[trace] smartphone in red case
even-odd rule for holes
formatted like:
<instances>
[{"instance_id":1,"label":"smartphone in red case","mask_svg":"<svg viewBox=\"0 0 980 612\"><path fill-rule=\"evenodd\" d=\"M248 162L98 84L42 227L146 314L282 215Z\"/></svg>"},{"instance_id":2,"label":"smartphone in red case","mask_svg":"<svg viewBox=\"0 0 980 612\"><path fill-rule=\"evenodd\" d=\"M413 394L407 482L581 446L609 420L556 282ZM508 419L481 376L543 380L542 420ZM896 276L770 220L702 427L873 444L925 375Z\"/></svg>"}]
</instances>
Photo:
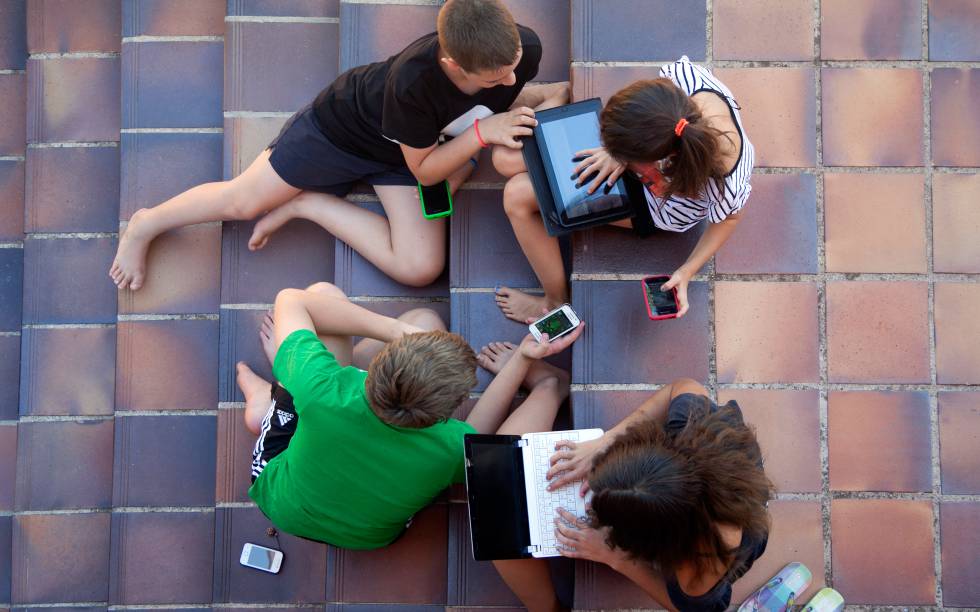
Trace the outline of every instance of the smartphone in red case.
<instances>
[{"instance_id":1,"label":"smartphone in red case","mask_svg":"<svg viewBox=\"0 0 980 612\"><path fill-rule=\"evenodd\" d=\"M661 290L661 285L669 280L670 276L648 276L642 279L643 293L648 315L651 320L659 320L676 318L680 308L676 288L666 291Z\"/></svg>"}]
</instances>

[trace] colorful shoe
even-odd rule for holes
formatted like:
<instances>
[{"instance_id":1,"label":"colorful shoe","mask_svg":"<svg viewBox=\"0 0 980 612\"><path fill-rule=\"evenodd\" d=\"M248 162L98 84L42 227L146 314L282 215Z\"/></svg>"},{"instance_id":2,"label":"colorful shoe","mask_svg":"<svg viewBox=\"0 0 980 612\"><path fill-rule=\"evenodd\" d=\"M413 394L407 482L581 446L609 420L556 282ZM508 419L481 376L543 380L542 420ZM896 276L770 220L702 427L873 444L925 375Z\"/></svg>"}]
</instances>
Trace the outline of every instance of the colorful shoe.
<instances>
[{"instance_id":1,"label":"colorful shoe","mask_svg":"<svg viewBox=\"0 0 980 612\"><path fill-rule=\"evenodd\" d=\"M796 601L796 597L809 586L812 576L808 568L801 563L793 562L786 566L775 576L751 596L739 607L738 612L783 612Z\"/></svg>"},{"instance_id":2,"label":"colorful shoe","mask_svg":"<svg viewBox=\"0 0 980 612\"><path fill-rule=\"evenodd\" d=\"M818 592L804 607L802 612L839 612L843 609L844 603L843 597L835 590L826 586Z\"/></svg>"}]
</instances>

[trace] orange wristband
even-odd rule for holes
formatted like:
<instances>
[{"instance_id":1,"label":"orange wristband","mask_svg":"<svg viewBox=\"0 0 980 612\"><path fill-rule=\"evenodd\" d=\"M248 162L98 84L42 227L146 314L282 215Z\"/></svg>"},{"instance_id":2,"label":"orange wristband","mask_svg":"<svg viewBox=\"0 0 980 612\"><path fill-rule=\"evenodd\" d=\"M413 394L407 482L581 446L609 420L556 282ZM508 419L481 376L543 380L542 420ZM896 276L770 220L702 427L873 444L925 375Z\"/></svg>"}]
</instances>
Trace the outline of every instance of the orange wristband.
<instances>
[{"instance_id":1,"label":"orange wristband","mask_svg":"<svg viewBox=\"0 0 980 612\"><path fill-rule=\"evenodd\" d=\"M474 120L474 128L476 136L481 148L486 148L489 146L483 139L480 133L479 128L479 120L478 118Z\"/></svg>"}]
</instances>

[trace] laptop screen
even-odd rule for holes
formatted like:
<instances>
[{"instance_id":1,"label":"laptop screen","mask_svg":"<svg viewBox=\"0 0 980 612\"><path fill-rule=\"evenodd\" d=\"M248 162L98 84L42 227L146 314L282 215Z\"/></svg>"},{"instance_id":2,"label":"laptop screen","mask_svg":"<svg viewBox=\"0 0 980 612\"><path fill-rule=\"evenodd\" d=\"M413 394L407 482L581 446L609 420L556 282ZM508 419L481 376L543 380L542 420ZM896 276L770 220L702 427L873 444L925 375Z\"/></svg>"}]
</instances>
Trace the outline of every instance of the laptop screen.
<instances>
[{"instance_id":1,"label":"laptop screen","mask_svg":"<svg viewBox=\"0 0 980 612\"><path fill-rule=\"evenodd\" d=\"M474 555L477 560L521 558L524 549L530 542L525 485L521 451L514 445L520 436L499 436L466 434L465 440L467 462L467 486Z\"/></svg>"}]
</instances>

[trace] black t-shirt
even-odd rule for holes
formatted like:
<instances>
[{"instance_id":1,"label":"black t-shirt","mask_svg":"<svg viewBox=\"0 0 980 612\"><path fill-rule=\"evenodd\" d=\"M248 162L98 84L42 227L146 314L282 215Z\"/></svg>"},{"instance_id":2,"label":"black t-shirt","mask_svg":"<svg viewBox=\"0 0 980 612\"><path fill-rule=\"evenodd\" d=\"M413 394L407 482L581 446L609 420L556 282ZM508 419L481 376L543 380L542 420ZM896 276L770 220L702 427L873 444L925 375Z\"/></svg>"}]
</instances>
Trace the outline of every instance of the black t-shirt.
<instances>
[{"instance_id":1,"label":"black t-shirt","mask_svg":"<svg viewBox=\"0 0 980 612\"><path fill-rule=\"evenodd\" d=\"M441 135L457 136L470 126L474 120L505 111L511 106L525 84L537 74L543 48L534 30L518 25L523 54L515 70L516 82L513 86L500 85L468 95L457 89L439 65L437 33L429 34L413 42L401 52L384 61L354 68L341 75L328 87L319 94L313 104L315 115L325 135L335 146L357 156L398 166L405 164L398 142L414 148L425 148L437 143Z\"/></svg>"}]
</instances>

